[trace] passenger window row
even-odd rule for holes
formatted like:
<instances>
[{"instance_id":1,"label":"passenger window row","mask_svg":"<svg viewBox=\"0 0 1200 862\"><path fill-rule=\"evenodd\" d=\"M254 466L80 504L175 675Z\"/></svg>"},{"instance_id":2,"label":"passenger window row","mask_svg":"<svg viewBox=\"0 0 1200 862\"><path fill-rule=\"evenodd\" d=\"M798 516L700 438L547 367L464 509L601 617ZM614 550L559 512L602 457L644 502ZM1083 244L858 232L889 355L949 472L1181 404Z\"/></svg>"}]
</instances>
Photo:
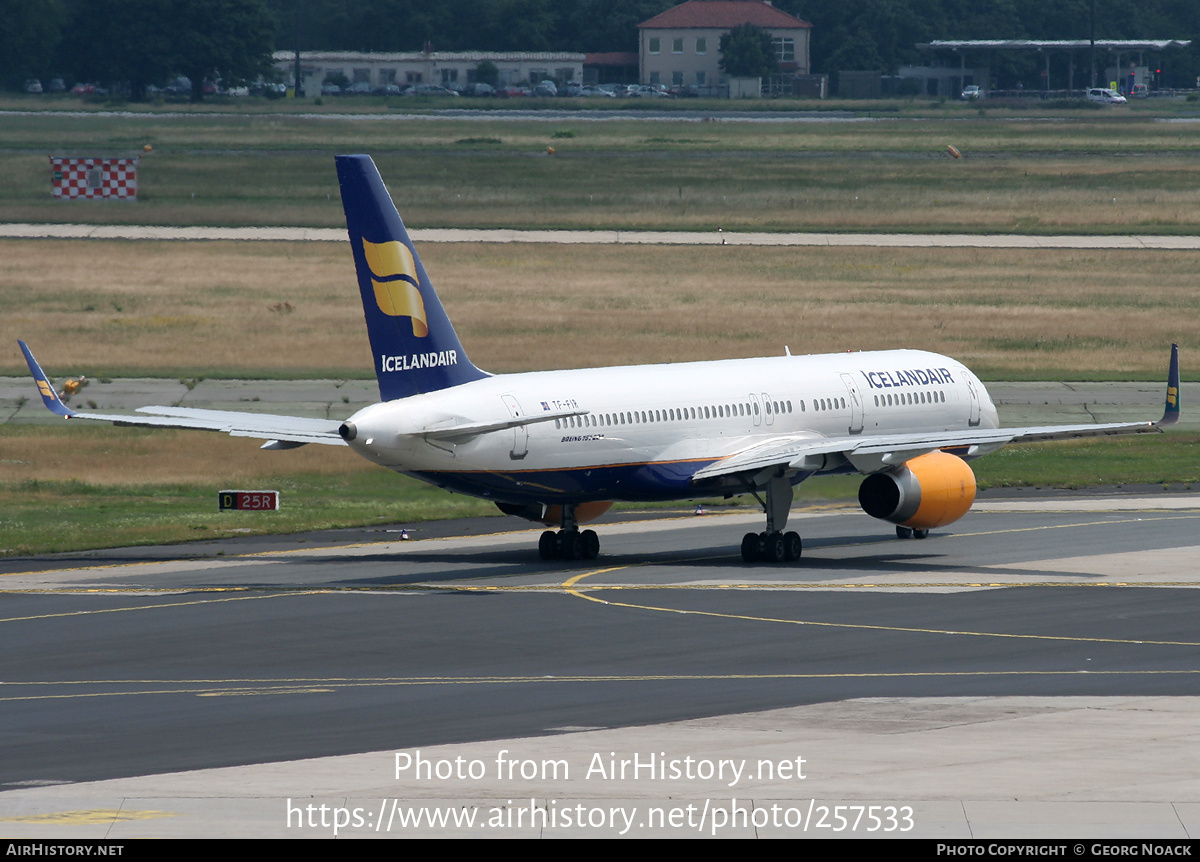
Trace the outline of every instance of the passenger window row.
<instances>
[{"instance_id":1,"label":"passenger window row","mask_svg":"<svg viewBox=\"0 0 1200 862\"><path fill-rule=\"evenodd\" d=\"M608 427L627 425L749 416L760 414L759 404L755 402L737 402L723 405L705 405L697 407L676 408L592 414L555 420L555 428ZM793 402L789 400L766 401L762 411L770 415L777 415L794 412ZM820 407L814 402L814 409L832 409L839 399L819 399L819 403L828 406ZM805 412L805 403L802 399L798 404L800 412ZM845 408L845 399L840 399L841 407Z\"/></svg>"},{"instance_id":2,"label":"passenger window row","mask_svg":"<svg viewBox=\"0 0 1200 862\"><path fill-rule=\"evenodd\" d=\"M875 394L874 399L875 406L882 407L918 404L945 403L945 393L941 390L928 392L924 391L899 393Z\"/></svg>"}]
</instances>

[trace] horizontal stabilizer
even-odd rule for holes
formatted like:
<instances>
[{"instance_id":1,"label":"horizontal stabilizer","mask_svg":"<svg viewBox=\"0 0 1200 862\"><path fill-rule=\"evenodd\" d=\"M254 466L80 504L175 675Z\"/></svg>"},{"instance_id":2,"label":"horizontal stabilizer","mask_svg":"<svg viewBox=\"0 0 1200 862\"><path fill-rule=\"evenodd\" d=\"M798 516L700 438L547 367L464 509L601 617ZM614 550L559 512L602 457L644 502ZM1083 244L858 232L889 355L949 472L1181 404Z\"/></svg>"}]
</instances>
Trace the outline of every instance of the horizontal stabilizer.
<instances>
[{"instance_id":1,"label":"horizontal stabilizer","mask_svg":"<svg viewBox=\"0 0 1200 862\"><path fill-rule=\"evenodd\" d=\"M277 415L162 406L141 407L137 413L149 415L109 414L74 411L63 403L29 348L23 341L18 341L46 407L64 418L102 421L124 426L206 430L223 432L231 435L300 444L310 443L345 445L338 432L340 421Z\"/></svg>"}]
</instances>

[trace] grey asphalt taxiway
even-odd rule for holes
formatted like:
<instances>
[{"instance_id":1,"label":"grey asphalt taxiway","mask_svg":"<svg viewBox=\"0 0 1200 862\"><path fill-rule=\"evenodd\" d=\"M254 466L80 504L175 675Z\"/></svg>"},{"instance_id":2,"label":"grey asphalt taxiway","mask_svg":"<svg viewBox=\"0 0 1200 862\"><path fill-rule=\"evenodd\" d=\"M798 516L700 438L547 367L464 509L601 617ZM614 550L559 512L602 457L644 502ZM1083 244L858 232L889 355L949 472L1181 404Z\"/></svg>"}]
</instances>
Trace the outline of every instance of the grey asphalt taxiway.
<instances>
[{"instance_id":1,"label":"grey asphalt taxiway","mask_svg":"<svg viewBox=\"0 0 1200 862\"><path fill-rule=\"evenodd\" d=\"M1186 837L1200 835L1200 776L1195 768L1200 709L1199 495L1142 488L1138 493L1014 496L985 493L970 515L926 540L902 540L854 508L796 509L791 520L807 542L799 566L746 566L736 552L741 535L762 518L744 511L631 518L602 525L603 557L589 564L538 562L535 531L500 532L515 521L489 520L430 525L403 539L383 529L0 561L0 739L0 822L8 836L121 837L172 835L327 836L342 835L837 835Z\"/></svg>"}]
</instances>

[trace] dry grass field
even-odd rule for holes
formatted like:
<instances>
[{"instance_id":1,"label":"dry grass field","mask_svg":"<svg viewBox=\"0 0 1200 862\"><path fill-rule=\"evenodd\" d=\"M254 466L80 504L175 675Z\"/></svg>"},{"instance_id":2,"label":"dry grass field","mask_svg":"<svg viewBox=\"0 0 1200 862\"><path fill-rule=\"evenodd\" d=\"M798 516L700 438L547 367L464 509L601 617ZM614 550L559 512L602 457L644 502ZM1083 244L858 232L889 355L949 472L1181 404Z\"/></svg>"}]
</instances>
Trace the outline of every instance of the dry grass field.
<instances>
[{"instance_id":1,"label":"dry grass field","mask_svg":"<svg viewBox=\"0 0 1200 862\"><path fill-rule=\"evenodd\" d=\"M1200 344L1200 294L1195 291L1200 252L1150 251L591 246L476 244L429 244L421 255L473 361L494 372L683 361L802 352L918 347L953 355L991 379L1158 379L1169 343ZM49 241L0 241L0 314L10 347L0 359L0 373L25 373L14 339L30 341L49 373L93 376L369 377L371 366L349 249L341 243Z\"/></svg>"}]
</instances>

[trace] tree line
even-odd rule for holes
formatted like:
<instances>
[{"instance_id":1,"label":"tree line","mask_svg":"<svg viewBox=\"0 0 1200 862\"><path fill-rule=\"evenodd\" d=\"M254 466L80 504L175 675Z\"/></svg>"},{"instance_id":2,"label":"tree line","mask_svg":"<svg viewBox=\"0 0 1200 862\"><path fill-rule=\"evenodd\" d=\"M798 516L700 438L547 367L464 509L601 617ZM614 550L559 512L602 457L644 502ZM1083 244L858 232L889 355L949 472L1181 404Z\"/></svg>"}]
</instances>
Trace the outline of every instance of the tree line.
<instances>
[{"instance_id":1,"label":"tree line","mask_svg":"<svg viewBox=\"0 0 1200 862\"><path fill-rule=\"evenodd\" d=\"M172 75L187 75L196 87L204 78L219 75L228 80L251 79L266 67L273 49L389 51L441 50L610 52L638 50L638 24L674 5L673 0L387 0L95 0L0 0L0 84L17 88L25 78L63 77L78 81L127 82L134 94ZM1088 39L1093 0L990 0L840 0L775 0L775 6L813 24L810 62L815 73L870 69L892 74L900 65L958 62L916 50L915 43L941 39ZM1192 0L1095 0L1097 39L1190 39L1200 43L1200 4ZM968 65L990 65L1003 84L1036 86L1042 60L1032 55L967 58ZM1191 87L1200 71L1200 45L1189 50L1164 53L1164 83Z\"/></svg>"}]
</instances>

